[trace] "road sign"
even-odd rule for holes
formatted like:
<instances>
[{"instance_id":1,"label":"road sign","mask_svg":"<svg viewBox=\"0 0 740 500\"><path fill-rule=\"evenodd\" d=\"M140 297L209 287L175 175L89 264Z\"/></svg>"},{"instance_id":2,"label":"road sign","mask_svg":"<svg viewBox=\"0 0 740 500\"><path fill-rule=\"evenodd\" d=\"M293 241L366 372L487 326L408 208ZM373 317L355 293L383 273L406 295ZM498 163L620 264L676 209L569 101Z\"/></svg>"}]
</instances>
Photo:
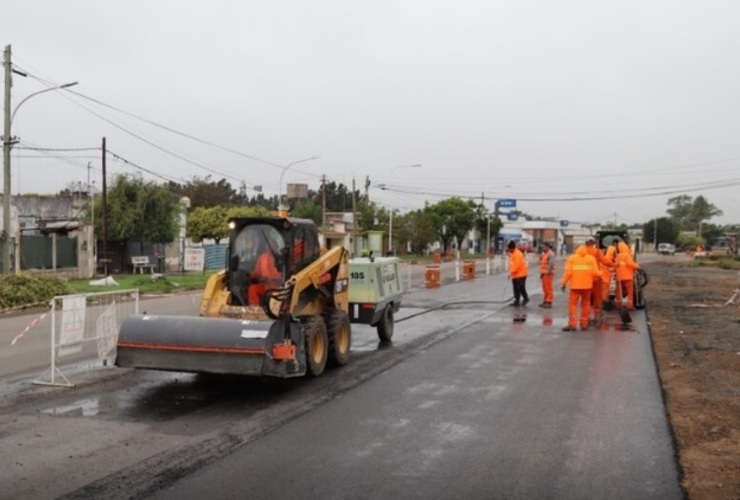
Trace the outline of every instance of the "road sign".
<instances>
[{"instance_id":1,"label":"road sign","mask_svg":"<svg viewBox=\"0 0 740 500\"><path fill-rule=\"evenodd\" d=\"M560 226L563 227L568 227L569 223L569 221L567 220L560 220Z\"/></svg>"},{"instance_id":2,"label":"road sign","mask_svg":"<svg viewBox=\"0 0 740 500\"><path fill-rule=\"evenodd\" d=\"M518 218L518 214L514 212L511 212L507 214L507 220L512 221L516 221Z\"/></svg>"},{"instance_id":3,"label":"road sign","mask_svg":"<svg viewBox=\"0 0 740 500\"><path fill-rule=\"evenodd\" d=\"M517 206L516 199L501 199L496 202L498 207L501 208L514 208Z\"/></svg>"}]
</instances>

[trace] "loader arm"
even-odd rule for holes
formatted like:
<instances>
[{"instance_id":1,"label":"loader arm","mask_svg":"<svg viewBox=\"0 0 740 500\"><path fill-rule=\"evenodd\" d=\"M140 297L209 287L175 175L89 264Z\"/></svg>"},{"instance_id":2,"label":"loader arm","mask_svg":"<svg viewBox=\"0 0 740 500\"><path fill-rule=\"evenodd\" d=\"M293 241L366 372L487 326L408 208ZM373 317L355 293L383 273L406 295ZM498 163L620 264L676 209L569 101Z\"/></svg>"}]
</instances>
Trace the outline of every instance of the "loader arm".
<instances>
[{"instance_id":1,"label":"loader arm","mask_svg":"<svg viewBox=\"0 0 740 500\"><path fill-rule=\"evenodd\" d=\"M273 318L280 318L288 313L292 318L297 319L304 317L324 314L329 309L337 309L348 312L348 286L349 282L348 273L348 252L342 247L334 247L323 254L313 262L289 278L281 288L268 292L264 311Z\"/></svg>"}]
</instances>

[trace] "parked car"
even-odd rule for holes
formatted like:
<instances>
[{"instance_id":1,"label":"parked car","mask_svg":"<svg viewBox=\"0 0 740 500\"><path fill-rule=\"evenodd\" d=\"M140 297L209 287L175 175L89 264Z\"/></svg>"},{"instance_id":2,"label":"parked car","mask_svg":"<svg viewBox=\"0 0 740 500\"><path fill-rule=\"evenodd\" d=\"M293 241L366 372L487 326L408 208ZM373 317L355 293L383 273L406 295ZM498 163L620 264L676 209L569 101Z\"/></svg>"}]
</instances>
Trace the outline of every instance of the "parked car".
<instances>
[{"instance_id":1,"label":"parked car","mask_svg":"<svg viewBox=\"0 0 740 500\"><path fill-rule=\"evenodd\" d=\"M676 251L675 247L673 244L667 243L660 243L657 250L660 255L674 255Z\"/></svg>"}]
</instances>

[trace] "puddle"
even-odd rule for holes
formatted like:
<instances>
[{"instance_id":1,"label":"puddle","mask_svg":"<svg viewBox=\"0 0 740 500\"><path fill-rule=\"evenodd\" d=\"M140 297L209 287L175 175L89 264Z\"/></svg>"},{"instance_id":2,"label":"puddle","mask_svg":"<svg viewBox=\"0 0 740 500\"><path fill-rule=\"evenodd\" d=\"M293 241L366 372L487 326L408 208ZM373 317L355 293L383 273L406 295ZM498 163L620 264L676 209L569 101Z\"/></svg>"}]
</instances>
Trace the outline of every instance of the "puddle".
<instances>
[{"instance_id":1,"label":"puddle","mask_svg":"<svg viewBox=\"0 0 740 500\"><path fill-rule=\"evenodd\" d=\"M62 405L41 410L40 413L50 415L58 416L81 417L94 417L99 415L100 409L99 398L93 397L77 401L66 405Z\"/></svg>"}]
</instances>

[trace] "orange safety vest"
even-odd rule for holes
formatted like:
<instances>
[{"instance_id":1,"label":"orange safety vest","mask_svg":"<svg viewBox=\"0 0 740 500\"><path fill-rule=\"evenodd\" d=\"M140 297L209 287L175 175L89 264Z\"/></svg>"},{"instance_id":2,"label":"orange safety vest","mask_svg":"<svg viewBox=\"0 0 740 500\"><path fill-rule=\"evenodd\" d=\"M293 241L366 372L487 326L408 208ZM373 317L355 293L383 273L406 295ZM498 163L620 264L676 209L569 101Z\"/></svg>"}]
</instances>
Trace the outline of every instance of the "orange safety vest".
<instances>
[{"instance_id":1,"label":"orange safety vest","mask_svg":"<svg viewBox=\"0 0 740 500\"><path fill-rule=\"evenodd\" d=\"M570 283L571 290L578 290L591 289L593 286L593 280L600 275L596 261L593 256L588 253L585 246L581 245L576 251L576 253L568 257L565 267L565 272L562 279L562 285L566 285Z\"/></svg>"},{"instance_id":2,"label":"orange safety vest","mask_svg":"<svg viewBox=\"0 0 740 500\"><path fill-rule=\"evenodd\" d=\"M552 250L547 250L543 252L540 258L539 267L541 275L550 274L550 264L553 254Z\"/></svg>"},{"instance_id":3,"label":"orange safety vest","mask_svg":"<svg viewBox=\"0 0 740 500\"><path fill-rule=\"evenodd\" d=\"M629 248L625 243L621 242L618 245L618 253L616 254L615 261L616 276L617 280L621 281L634 280L634 270L641 268L633 259Z\"/></svg>"}]
</instances>

